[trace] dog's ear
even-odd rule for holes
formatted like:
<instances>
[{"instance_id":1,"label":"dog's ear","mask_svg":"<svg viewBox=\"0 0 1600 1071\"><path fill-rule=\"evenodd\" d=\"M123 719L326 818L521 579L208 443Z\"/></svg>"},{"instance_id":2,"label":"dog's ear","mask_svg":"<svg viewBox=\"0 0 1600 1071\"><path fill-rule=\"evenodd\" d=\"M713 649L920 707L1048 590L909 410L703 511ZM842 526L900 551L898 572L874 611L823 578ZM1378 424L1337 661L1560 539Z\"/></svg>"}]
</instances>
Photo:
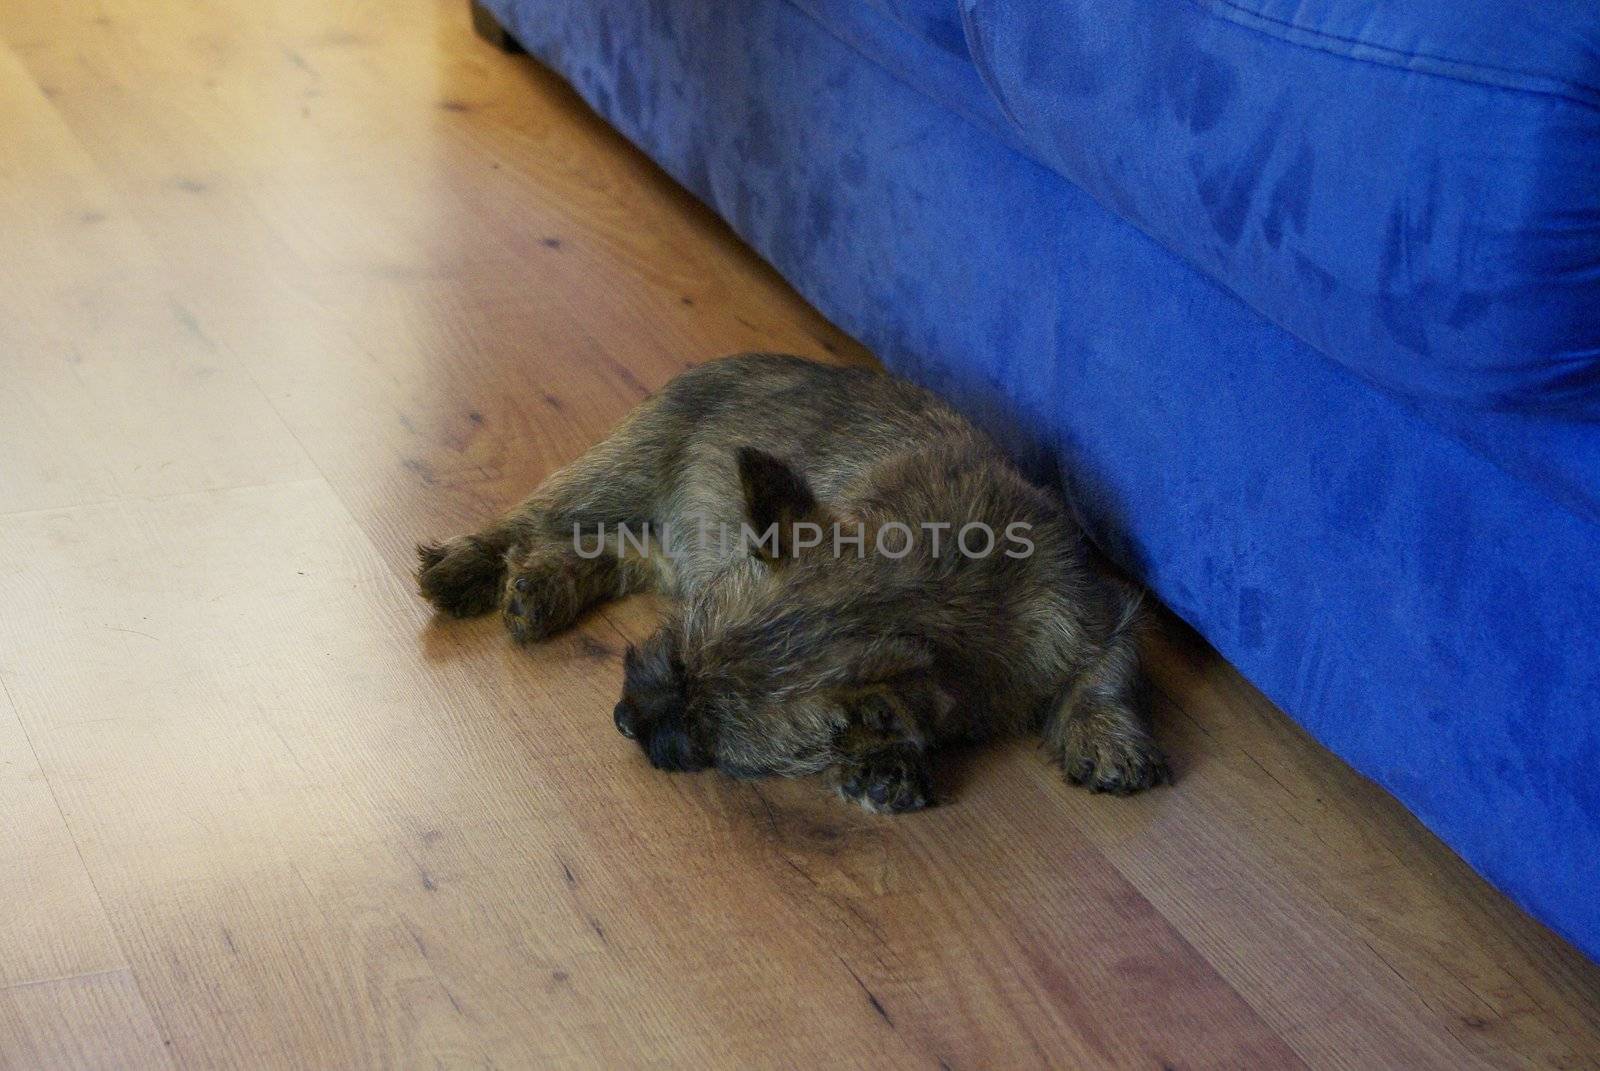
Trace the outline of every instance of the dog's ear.
<instances>
[{"instance_id":1,"label":"dog's ear","mask_svg":"<svg viewBox=\"0 0 1600 1071\"><path fill-rule=\"evenodd\" d=\"M753 534L752 552L772 562L794 557L805 546L817 544L821 538L822 513L808 483L793 467L772 455L746 445L737 451L737 463L748 523ZM815 526L815 540L808 540L809 531L796 526Z\"/></svg>"}]
</instances>

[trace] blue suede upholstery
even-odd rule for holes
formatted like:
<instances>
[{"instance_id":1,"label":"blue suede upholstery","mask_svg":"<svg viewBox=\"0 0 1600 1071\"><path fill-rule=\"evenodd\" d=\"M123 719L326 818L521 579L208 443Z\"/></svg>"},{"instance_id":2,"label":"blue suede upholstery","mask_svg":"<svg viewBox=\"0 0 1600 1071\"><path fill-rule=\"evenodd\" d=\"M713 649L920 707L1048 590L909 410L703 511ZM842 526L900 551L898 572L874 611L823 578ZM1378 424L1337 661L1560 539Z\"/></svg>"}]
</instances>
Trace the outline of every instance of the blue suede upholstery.
<instances>
[{"instance_id":1,"label":"blue suede upholstery","mask_svg":"<svg viewBox=\"0 0 1600 1071\"><path fill-rule=\"evenodd\" d=\"M1140 21L1106 0L1074 28L1058 20L1084 2L958 1L973 66L941 38L936 0L489 0L528 49L565 75L593 106L725 218L818 306L898 370L956 399L1038 471L1053 475L1099 541L1315 736L1392 791L1490 880L1595 956L1600 944L1600 524L1595 507L1597 433L1588 411L1597 280L1596 157L1591 103L1594 29L1577 18L1579 0L1547 2L1504 34L1444 31L1384 0L1255 0L1229 9L1196 0L1146 0ZM1438 57L1406 68L1319 49L1239 20L1308 20L1304 32L1381 40L1384 48ZM1436 65L1515 71L1493 91ZM1193 31L1186 43L1154 25L1174 20ZM1232 82L1206 67L1202 52L1233 70ZM1343 63L1343 82L1310 63ZM1499 148L1468 127L1492 124ZM1546 164L1575 171L1569 189ZM1501 9L1469 0L1481 19ZM1063 132L1083 122L1079 146Z\"/></svg>"},{"instance_id":2,"label":"blue suede upholstery","mask_svg":"<svg viewBox=\"0 0 1600 1071\"><path fill-rule=\"evenodd\" d=\"M1600 23L1593 0L1545 0L1525 5L1493 0L1328 0L1302 5L1254 0L1255 16L1234 0L964 0L976 63L1037 157L1300 338L1370 380L1422 398L1456 400L1482 408L1553 410L1600 418ZM1584 33L1565 50L1547 55L1530 24L1536 19ZM1498 67L1489 67L1484 33L1504 35Z\"/></svg>"}]
</instances>

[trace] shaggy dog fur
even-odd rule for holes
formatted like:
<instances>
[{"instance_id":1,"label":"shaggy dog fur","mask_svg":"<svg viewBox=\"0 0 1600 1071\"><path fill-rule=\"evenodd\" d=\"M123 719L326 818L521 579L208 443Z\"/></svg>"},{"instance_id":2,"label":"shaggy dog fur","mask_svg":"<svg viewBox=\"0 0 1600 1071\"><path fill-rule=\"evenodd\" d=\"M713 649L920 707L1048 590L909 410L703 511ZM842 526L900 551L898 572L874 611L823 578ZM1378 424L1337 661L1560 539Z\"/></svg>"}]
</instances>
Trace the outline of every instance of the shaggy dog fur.
<instances>
[{"instance_id":1,"label":"shaggy dog fur","mask_svg":"<svg viewBox=\"0 0 1600 1071\"><path fill-rule=\"evenodd\" d=\"M1168 779L1167 767L1148 729L1136 639L1139 596L1099 568L1081 532L1056 498L1022 478L987 437L929 393L880 372L824 366L793 357L753 353L706 364L682 375L637 408L610 437L548 480L504 519L475 534L420 548L420 592L442 611L462 617L499 608L513 637L527 643L565 628L596 603L648 589L668 595L673 608L648 642L628 650L616 724L661 770L690 771L712 766L736 777L829 773L841 794L873 811L907 812L932 802L927 757L942 744L1036 731L1069 780L1102 791L1128 794ZM1001 538L987 555L960 553L955 536L976 523ZM763 539L720 538L745 527ZM1024 531L1032 552L1004 537ZM807 524L828 535L813 544Z\"/></svg>"}]
</instances>

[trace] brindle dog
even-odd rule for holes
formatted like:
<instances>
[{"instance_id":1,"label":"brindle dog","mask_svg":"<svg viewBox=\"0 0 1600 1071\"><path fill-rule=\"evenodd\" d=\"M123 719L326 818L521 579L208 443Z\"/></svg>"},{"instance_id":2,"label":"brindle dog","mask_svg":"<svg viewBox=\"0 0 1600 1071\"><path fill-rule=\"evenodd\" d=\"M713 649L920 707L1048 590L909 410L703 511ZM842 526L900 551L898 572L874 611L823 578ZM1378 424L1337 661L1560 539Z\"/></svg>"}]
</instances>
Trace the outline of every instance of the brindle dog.
<instances>
[{"instance_id":1,"label":"brindle dog","mask_svg":"<svg viewBox=\"0 0 1600 1071\"><path fill-rule=\"evenodd\" d=\"M1139 597L1099 567L1082 533L1056 498L1025 480L987 437L931 394L884 373L819 365L796 357L753 353L712 362L683 374L638 407L609 438L551 477L505 518L476 534L420 547L420 592L443 612L463 617L500 609L512 636L526 643L568 628L589 606L635 592L657 590L672 600L666 620L642 646L628 649L616 724L661 770L690 771L712 766L737 777L830 773L841 794L872 811L902 812L932 803L927 757L941 745L1023 730L1038 732L1069 780L1099 791L1128 794L1169 779L1167 766L1149 731L1135 635L1141 618Z\"/></svg>"}]
</instances>

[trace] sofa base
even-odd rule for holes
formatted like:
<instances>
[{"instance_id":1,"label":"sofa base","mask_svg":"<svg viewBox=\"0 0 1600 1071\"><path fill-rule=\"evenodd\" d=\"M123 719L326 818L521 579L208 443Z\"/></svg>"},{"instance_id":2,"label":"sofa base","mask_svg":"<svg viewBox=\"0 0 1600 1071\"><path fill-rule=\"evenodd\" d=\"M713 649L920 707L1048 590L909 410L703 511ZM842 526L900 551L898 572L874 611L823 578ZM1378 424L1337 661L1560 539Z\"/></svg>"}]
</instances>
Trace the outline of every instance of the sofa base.
<instances>
[{"instance_id":1,"label":"sofa base","mask_svg":"<svg viewBox=\"0 0 1600 1071\"><path fill-rule=\"evenodd\" d=\"M497 14L477 0L469 0L471 21L475 33L482 39L506 54L521 54L525 51L513 35L503 26Z\"/></svg>"}]
</instances>

